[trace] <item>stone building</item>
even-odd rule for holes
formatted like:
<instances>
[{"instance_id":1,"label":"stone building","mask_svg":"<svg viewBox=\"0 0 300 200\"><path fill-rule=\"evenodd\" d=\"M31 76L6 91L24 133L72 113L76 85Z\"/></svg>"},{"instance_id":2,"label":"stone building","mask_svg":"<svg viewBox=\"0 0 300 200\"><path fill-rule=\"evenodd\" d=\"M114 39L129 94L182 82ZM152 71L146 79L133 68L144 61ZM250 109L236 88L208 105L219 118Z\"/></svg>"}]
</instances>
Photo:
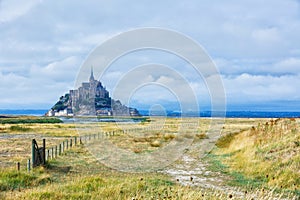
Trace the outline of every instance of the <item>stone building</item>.
<instances>
[{"instance_id":1,"label":"stone building","mask_svg":"<svg viewBox=\"0 0 300 200\"><path fill-rule=\"evenodd\" d=\"M93 74L93 70L91 70L90 79L89 77L89 82L83 82L81 86L76 90L71 90L69 91L70 97L70 101L72 108L79 109L80 109L80 105L93 106L103 107L103 108L107 107L111 107L110 102L111 100L109 96L109 92L107 91L105 87L103 87L101 82L95 79Z\"/></svg>"},{"instance_id":2,"label":"stone building","mask_svg":"<svg viewBox=\"0 0 300 200\"><path fill-rule=\"evenodd\" d=\"M130 116L140 116L139 112L135 108L131 108L121 104L120 100L113 100L109 95L109 93L99 80L95 80L92 68L91 73L89 78L89 82L83 82L79 88L74 90L70 90L66 95L60 97L59 101L45 114L51 116L59 116L82 115L100 115L109 116L113 115Z\"/></svg>"}]
</instances>

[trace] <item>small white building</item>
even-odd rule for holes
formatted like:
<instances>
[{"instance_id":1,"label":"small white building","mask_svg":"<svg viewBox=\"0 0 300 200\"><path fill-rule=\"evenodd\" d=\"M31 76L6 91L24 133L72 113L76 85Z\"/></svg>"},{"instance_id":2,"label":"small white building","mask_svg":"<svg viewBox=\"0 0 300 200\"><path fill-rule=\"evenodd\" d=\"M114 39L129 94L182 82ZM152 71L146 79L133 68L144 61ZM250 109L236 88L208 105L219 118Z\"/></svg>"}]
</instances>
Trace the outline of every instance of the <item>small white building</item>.
<instances>
[{"instance_id":1,"label":"small white building","mask_svg":"<svg viewBox=\"0 0 300 200\"><path fill-rule=\"evenodd\" d=\"M47 116L51 117L55 116L59 117L60 116L73 116L73 114L72 109L68 108L66 108L66 109L58 111L52 110L52 109L47 112L46 115Z\"/></svg>"},{"instance_id":2,"label":"small white building","mask_svg":"<svg viewBox=\"0 0 300 200\"><path fill-rule=\"evenodd\" d=\"M51 109L46 113L46 116L50 117L55 116L55 111Z\"/></svg>"}]
</instances>

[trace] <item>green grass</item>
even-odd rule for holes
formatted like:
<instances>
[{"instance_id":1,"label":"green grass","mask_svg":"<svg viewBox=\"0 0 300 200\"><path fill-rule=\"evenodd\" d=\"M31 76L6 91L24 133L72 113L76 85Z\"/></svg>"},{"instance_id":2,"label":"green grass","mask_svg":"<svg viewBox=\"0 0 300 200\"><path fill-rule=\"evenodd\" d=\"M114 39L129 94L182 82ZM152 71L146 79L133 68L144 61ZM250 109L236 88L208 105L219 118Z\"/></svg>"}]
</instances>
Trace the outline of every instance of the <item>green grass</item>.
<instances>
[{"instance_id":1,"label":"green grass","mask_svg":"<svg viewBox=\"0 0 300 200\"><path fill-rule=\"evenodd\" d=\"M226 157L230 155L216 155L212 153L209 153L205 158L209 161L210 165L208 168L209 169L216 172L220 172L224 174L228 174L228 166L226 166L226 165L222 163L222 160Z\"/></svg>"},{"instance_id":2,"label":"green grass","mask_svg":"<svg viewBox=\"0 0 300 200\"><path fill-rule=\"evenodd\" d=\"M19 172L15 170L8 170L4 171L0 171L0 191L6 191L10 190L21 189L39 185L44 184L50 181L50 178L46 176L42 173L38 171L35 173L29 173L22 171Z\"/></svg>"},{"instance_id":3,"label":"green grass","mask_svg":"<svg viewBox=\"0 0 300 200\"><path fill-rule=\"evenodd\" d=\"M234 186L244 187L248 189L260 188L264 187L265 182L266 184L266 179L256 178L253 179L245 177L243 174L235 171L232 172L229 172L230 176L234 178L230 181L229 180L229 185Z\"/></svg>"},{"instance_id":4,"label":"green grass","mask_svg":"<svg viewBox=\"0 0 300 200\"><path fill-rule=\"evenodd\" d=\"M62 121L61 120L57 118L39 117L33 117L29 118L19 117L14 118L10 117L12 118L0 118L0 124L24 124L41 123L62 123Z\"/></svg>"},{"instance_id":5,"label":"green grass","mask_svg":"<svg viewBox=\"0 0 300 200\"><path fill-rule=\"evenodd\" d=\"M17 125L13 125L15 126L11 126L10 129L9 127L10 131L25 132L32 130L31 128L21 126Z\"/></svg>"},{"instance_id":6,"label":"green grass","mask_svg":"<svg viewBox=\"0 0 300 200\"><path fill-rule=\"evenodd\" d=\"M150 177L146 175L142 178L136 175L129 176L124 174L119 176L111 177L106 177L98 175L91 177L85 177L81 179L77 179L72 181L65 184L50 186L50 190L34 191L27 194L25 198L36 199L130 199L134 198L139 199L148 198L152 196L158 198L171 197L170 190L170 186L175 185L166 180L161 177Z\"/></svg>"},{"instance_id":7,"label":"green grass","mask_svg":"<svg viewBox=\"0 0 300 200\"><path fill-rule=\"evenodd\" d=\"M229 175L231 178L228 182L229 185L234 186L250 188L258 188L263 186L264 181L259 179L253 179L245 177L243 174L236 171L230 171L230 167L228 165L224 164L224 160L229 157L233 155L231 154L218 155L211 153L207 155L206 159L208 160L210 164L209 169L215 172L220 172L223 174Z\"/></svg>"}]
</instances>

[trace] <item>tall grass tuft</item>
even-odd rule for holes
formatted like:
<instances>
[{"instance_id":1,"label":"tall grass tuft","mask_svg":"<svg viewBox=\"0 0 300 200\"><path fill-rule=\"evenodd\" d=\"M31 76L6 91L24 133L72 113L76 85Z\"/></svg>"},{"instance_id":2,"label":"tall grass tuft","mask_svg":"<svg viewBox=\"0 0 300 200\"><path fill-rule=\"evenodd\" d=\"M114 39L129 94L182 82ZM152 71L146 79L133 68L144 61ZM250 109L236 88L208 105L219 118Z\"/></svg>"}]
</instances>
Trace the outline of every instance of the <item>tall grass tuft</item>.
<instances>
[{"instance_id":1,"label":"tall grass tuft","mask_svg":"<svg viewBox=\"0 0 300 200\"><path fill-rule=\"evenodd\" d=\"M31 174L26 173L22 172L12 171L0 171L0 191L2 191L13 190L21 187L22 188L32 186L37 177Z\"/></svg>"},{"instance_id":2,"label":"tall grass tuft","mask_svg":"<svg viewBox=\"0 0 300 200\"><path fill-rule=\"evenodd\" d=\"M223 136L219 138L217 142L216 141L216 146L219 148L225 148L229 147L229 146L231 142L234 138L239 132L235 132L237 133L230 133Z\"/></svg>"},{"instance_id":3,"label":"tall grass tuft","mask_svg":"<svg viewBox=\"0 0 300 200\"><path fill-rule=\"evenodd\" d=\"M253 186L263 186L267 188L275 188L276 191L281 192L291 191L295 194L299 194L300 182L300 173L299 169L300 157L300 147L298 143L300 140L299 123L298 119L277 119L264 123L260 123L255 127L249 128L249 130L238 133L227 134L219 139L216 144L219 149L215 151L219 155L231 155L222 159L220 161L228 167L228 171L234 178L237 185L242 186L246 184Z\"/></svg>"},{"instance_id":4,"label":"tall grass tuft","mask_svg":"<svg viewBox=\"0 0 300 200\"><path fill-rule=\"evenodd\" d=\"M19 126L20 125L15 125L10 127L10 131L25 132L32 130L31 128Z\"/></svg>"}]
</instances>

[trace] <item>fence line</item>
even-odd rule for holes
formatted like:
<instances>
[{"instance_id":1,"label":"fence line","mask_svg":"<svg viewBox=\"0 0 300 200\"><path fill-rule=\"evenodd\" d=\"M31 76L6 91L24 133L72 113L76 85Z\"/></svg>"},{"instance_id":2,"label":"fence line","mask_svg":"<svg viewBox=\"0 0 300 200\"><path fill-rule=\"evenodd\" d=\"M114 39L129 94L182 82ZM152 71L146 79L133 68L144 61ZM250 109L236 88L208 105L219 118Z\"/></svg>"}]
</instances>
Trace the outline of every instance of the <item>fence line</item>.
<instances>
[{"instance_id":1,"label":"fence line","mask_svg":"<svg viewBox=\"0 0 300 200\"><path fill-rule=\"evenodd\" d=\"M100 132L92 134L82 135L84 136L77 136L71 137L65 140L58 144L45 149L44 151L45 153L43 165L49 160L53 160L59 156L60 156L66 151L76 146L78 146L78 144L86 144L87 146L88 141L94 140L98 140L104 137L110 137L115 136L120 134L124 134L136 132L146 131L157 130L162 127L169 128L179 128L177 125L173 124L171 125L167 125L159 126L157 125L148 127L138 128L134 128L119 130L115 130L108 132ZM34 158L32 156L32 160L28 159L27 164L27 170L30 171L32 166L33 169L36 165ZM184 125L186 126L191 125L188 123ZM34 156L34 154L31 155Z\"/></svg>"}]
</instances>

